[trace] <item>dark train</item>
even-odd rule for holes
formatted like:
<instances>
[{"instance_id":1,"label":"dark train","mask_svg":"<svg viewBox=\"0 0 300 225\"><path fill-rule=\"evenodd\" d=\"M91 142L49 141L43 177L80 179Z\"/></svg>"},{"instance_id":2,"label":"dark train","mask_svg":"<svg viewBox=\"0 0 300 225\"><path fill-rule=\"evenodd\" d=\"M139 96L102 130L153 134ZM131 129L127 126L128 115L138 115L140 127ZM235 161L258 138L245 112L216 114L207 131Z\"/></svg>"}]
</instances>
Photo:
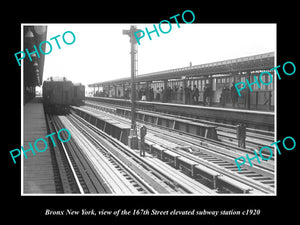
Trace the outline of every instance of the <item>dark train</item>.
<instances>
[{"instance_id":1,"label":"dark train","mask_svg":"<svg viewBox=\"0 0 300 225\"><path fill-rule=\"evenodd\" d=\"M65 114L69 112L69 106L74 105L79 106L84 104L85 96L85 86L81 84L74 84L70 81L65 78L58 77L54 78L51 77L50 80L43 81L43 100L44 108L45 112L55 114Z\"/></svg>"}]
</instances>

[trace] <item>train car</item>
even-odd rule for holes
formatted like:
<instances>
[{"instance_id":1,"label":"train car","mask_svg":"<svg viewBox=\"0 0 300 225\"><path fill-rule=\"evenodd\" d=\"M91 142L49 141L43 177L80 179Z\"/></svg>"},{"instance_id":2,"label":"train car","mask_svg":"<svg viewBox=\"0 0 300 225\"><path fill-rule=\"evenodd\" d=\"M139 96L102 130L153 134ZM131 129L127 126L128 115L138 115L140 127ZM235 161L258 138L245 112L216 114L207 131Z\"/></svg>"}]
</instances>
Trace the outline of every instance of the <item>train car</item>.
<instances>
[{"instance_id":1,"label":"train car","mask_svg":"<svg viewBox=\"0 0 300 225\"><path fill-rule=\"evenodd\" d=\"M80 83L74 83L73 86L73 90L72 105L78 106L83 105L84 105L85 95L85 86Z\"/></svg>"},{"instance_id":2,"label":"train car","mask_svg":"<svg viewBox=\"0 0 300 225\"><path fill-rule=\"evenodd\" d=\"M43 82L43 100L45 112L49 113L60 114L64 114L68 112L69 108L69 107L72 103L73 95L73 83L65 78L52 78L51 76L50 80L47 80Z\"/></svg>"}]
</instances>

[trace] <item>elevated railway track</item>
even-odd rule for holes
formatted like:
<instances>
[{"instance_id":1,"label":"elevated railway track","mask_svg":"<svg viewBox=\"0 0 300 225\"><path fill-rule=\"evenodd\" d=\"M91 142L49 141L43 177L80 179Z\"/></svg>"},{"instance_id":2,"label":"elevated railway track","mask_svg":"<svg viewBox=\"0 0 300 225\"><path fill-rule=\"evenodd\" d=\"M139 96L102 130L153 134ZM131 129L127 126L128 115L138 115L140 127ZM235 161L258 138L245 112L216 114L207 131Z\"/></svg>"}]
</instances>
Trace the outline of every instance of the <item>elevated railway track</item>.
<instances>
[{"instance_id":1,"label":"elevated railway track","mask_svg":"<svg viewBox=\"0 0 300 225\"><path fill-rule=\"evenodd\" d=\"M217 138L222 141L229 143L237 144L236 126L231 124L210 121L202 119L176 115L168 113L156 112L151 111L147 110L137 109L136 114L137 120L158 125L159 123L167 127L179 130L198 135L202 132L200 131L192 131L191 128L194 124L196 127L198 123L200 127L206 127L211 130L209 127L215 127L215 131L217 134ZM274 141L274 132L259 129L249 128L249 127L245 129L247 134L246 141L246 146L252 149L258 149L262 146L268 145ZM118 115L130 118L131 114L131 109L128 107L105 103L100 103L95 101L87 100L85 104L91 107L100 109L103 111L109 112ZM216 137L216 134L212 134L211 137ZM164 120L166 122L159 122Z\"/></svg>"},{"instance_id":2,"label":"elevated railway track","mask_svg":"<svg viewBox=\"0 0 300 225\"><path fill-rule=\"evenodd\" d=\"M274 193L275 182L274 179L274 161L267 162L263 164L256 164L252 167L246 166L239 172L234 162L235 158L240 156L245 153L242 149L213 140L205 138L200 138L189 137L183 134L176 132L172 132L148 124L147 126L151 134L147 136L146 140L147 152L156 158L166 162L176 169L178 169L189 177L205 183L211 188L218 191L216 193L253 193L257 194L270 193ZM97 120L102 117L111 116L112 119L121 123L130 123L128 119L118 118L109 114L100 111L94 108L84 107L73 107L75 113L88 122L92 122L97 128Z\"/></svg>"}]
</instances>

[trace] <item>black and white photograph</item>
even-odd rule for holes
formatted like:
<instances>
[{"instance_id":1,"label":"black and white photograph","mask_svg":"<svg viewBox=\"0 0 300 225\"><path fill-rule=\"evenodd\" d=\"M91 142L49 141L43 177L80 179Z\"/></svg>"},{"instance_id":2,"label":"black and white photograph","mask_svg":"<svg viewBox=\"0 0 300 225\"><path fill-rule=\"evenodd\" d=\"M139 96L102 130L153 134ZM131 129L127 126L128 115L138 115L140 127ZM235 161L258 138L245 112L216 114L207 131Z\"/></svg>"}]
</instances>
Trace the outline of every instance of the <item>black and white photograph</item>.
<instances>
[{"instance_id":1,"label":"black and white photograph","mask_svg":"<svg viewBox=\"0 0 300 225\"><path fill-rule=\"evenodd\" d=\"M159 25L147 24L60 24L38 25L22 24L24 51L16 55L16 59L22 63L24 76L23 111L24 136L22 164L23 170L23 194L86 194L145 195L276 195L276 154L270 144L275 142L275 127L276 89L274 85L277 76L274 71L276 56L276 24L176 24L165 21ZM293 73L293 64L285 65L288 73ZM16 151L11 155L14 159L18 157ZM216 43L221 33L223 39ZM77 55L88 56L83 58Z\"/></svg>"},{"instance_id":2,"label":"black and white photograph","mask_svg":"<svg viewBox=\"0 0 300 225\"><path fill-rule=\"evenodd\" d=\"M131 223L135 219L159 224L178 223L200 224L206 220L225 219L235 223L257 221L264 217L284 216L295 211L291 206L284 207L295 193L292 183L297 174L295 167L297 158L296 141L296 84L297 62L293 42L296 38L289 34L287 23L277 19L206 19L196 7L172 7L155 15L151 13L124 14L124 20L102 15L78 19L43 18L24 17L15 21L13 29L14 38L7 44L9 65L14 70L6 75L11 78L10 86L17 86L6 92L7 107L12 114L5 118L11 120L9 135L12 141L6 141L9 146L5 148L7 170L10 184L9 197L23 209L19 214L54 221L58 219L90 221L107 224Z\"/></svg>"}]
</instances>

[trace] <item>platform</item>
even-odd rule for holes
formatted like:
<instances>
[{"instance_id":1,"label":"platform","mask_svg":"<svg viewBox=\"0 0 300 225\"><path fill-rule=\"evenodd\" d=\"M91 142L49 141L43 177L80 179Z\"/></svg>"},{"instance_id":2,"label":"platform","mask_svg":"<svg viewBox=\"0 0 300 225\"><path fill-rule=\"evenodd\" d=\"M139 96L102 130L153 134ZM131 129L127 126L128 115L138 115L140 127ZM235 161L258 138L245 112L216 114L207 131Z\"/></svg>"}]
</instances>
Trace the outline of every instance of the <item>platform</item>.
<instances>
[{"instance_id":1,"label":"platform","mask_svg":"<svg viewBox=\"0 0 300 225\"><path fill-rule=\"evenodd\" d=\"M31 150L27 152L27 160L23 154L22 169L23 167L23 194L47 194L56 193L56 189L55 185L53 168L51 160L49 141L47 151L41 152L36 151L34 156ZM24 105L24 141L23 146L25 150L30 149L29 143L31 143L34 149L34 143L37 139L42 138L48 141L44 136L48 135L43 106L42 103L34 100ZM37 142L37 147L42 150L45 146L43 141Z\"/></svg>"},{"instance_id":2,"label":"platform","mask_svg":"<svg viewBox=\"0 0 300 225\"><path fill-rule=\"evenodd\" d=\"M182 116L198 118L202 120L206 120L219 123L225 123L235 125L239 123L245 123L248 128L260 129L270 131L274 131L274 127L275 119L274 121L275 114L274 112L260 111L253 110L235 109L224 108L195 105L188 105L171 103L167 103L144 101L137 101L136 106L138 111L139 109L151 111L167 113L173 115L178 115ZM125 99L116 98L100 97L86 97L86 101L87 100L106 103L114 105L121 106L130 107L131 105L130 101Z\"/></svg>"}]
</instances>

